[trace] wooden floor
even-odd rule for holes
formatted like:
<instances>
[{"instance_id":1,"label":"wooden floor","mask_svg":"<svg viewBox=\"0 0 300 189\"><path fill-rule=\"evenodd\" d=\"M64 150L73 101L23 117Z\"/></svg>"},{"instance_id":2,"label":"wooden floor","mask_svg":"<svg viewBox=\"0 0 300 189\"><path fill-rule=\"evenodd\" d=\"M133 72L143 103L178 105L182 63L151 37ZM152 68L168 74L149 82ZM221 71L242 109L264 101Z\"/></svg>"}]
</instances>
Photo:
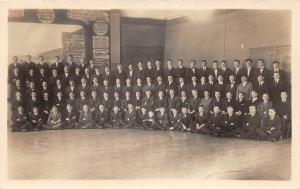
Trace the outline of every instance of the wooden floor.
<instances>
[{"instance_id":1,"label":"wooden floor","mask_svg":"<svg viewBox=\"0 0 300 189\"><path fill-rule=\"evenodd\" d=\"M132 129L115 130L107 129L105 130L68 130L15 133L8 132L8 171L9 179L173 179L221 179L262 180L290 180L291 140L280 141L276 143L257 141L214 137L196 134L166 131L156 131Z\"/></svg>"}]
</instances>

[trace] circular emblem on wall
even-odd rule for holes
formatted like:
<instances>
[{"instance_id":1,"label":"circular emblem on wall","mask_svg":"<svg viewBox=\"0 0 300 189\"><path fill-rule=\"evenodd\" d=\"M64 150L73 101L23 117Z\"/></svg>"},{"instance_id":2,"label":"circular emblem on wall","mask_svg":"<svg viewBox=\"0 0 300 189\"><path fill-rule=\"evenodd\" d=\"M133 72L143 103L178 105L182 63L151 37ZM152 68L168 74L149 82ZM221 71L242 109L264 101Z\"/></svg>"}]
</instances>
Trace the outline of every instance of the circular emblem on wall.
<instances>
[{"instance_id":1,"label":"circular emblem on wall","mask_svg":"<svg viewBox=\"0 0 300 189\"><path fill-rule=\"evenodd\" d=\"M53 22L55 18L55 11L51 9L39 9L37 14L38 18L40 21L41 22L47 24L49 24Z\"/></svg>"},{"instance_id":2,"label":"circular emblem on wall","mask_svg":"<svg viewBox=\"0 0 300 189\"><path fill-rule=\"evenodd\" d=\"M93 30L96 35L98 35L102 36L107 34L108 30L108 25L106 21L104 20L98 20L94 22L93 26Z\"/></svg>"}]
</instances>

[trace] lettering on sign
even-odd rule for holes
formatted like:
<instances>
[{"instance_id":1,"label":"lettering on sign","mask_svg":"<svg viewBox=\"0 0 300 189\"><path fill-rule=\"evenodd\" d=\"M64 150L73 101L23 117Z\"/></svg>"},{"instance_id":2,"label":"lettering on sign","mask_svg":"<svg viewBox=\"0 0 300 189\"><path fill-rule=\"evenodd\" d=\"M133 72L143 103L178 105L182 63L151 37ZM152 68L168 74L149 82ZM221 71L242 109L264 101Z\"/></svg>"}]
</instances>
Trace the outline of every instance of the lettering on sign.
<instances>
[{"instance_id":1,"label":"lettering on sign","mask_svg":"<svg viewBox=\"0 0 300 189\"><path fill-rule=\"evenodd\" d=\"M96 35L102 36L107 34L108 30L108 23L104 20L98 20L94 22L93 26L93 30Z\"/></svg>"},{"instance_id":2,"label":"lettering on sign","mask_svg":"<svg viewBox=\"0 0 300 189\"><path fill-rule=\"evenodd\" d=\"M41 22L47 24L49 24L53 22L55 18L55 11L51 9L39 9L37 14L38 18L40 21Z\"/></svg>"},{"instance_id":3,"label":"lettering on sign","mask_svg":"<svg viewBox=\"0 0 300 189\"><path fill-rule=\"evenodd\" d=\"M107 36L93 36L93 48L99 49L100 48L109 48L109 37Z\"/></svg>"},{"instance_id":4,"label":"lettering on sign","mask_svg":"<svg viewBox=\"0 0 300 189\"><path fill-rule=\"evenodd\" d=\"M105 60L109 60L109 49L93 49L93 58L97 58Z\"/></svg>"},{"instance_id":5,"label":"lettering on sign","mask_svg":"<svg viewBox=\"0 0 300 189\"><path fill-rule=\"evenodd\" d=\"M70 19L80 20L86 23L90 21L94 21L101 18L102 19L106 20L108 23L108 20L109 16L107 12L99 10L86 10L81 9L77 10L78 9L71 9L73 10L68 10L67 15Z\"/></svg>"}]
</instances>

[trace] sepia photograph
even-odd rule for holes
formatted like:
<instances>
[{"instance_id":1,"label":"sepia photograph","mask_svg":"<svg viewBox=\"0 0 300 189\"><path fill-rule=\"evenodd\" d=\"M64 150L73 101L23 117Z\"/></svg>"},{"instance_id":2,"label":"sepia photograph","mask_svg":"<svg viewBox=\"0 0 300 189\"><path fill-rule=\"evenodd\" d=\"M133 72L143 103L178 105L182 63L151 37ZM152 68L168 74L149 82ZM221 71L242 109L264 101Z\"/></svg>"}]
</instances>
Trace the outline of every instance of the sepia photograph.
<instances>
[{"instance_id":1,"label":"sepia photograph","mask_svg":"<svg viewBox=\"0 0 300 189\"><path fill-rule=\"evenodd\" d=\"M8 37L7 88L7 177L12 180L116 180L167 179L291 181L291 141L293 129L291 104L292 100L291 48L292 11L287 9L136 9L104 9L95 5L95 9L9 9L7 24Z\"/></svg>"}]
</instances>

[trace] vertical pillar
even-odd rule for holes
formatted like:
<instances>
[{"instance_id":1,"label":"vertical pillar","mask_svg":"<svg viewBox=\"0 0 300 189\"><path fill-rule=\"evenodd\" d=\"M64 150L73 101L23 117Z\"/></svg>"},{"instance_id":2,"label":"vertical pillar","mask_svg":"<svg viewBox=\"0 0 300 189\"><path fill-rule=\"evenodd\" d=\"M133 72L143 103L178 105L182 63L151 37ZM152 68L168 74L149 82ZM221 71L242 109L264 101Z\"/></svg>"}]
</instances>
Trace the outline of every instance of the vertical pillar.
<instances>
[{"instance_id":1,"label":"vertical pillar","mask_svg":"<svg viewBox=\"0 0 300 189\"><path fill-rule=\"evenodd\" d=\"M110 11L110 38L111 52L110 63L111 69L115 69L117 64L121 63L120 62L120 12L117 10L114 10Z\"/></svg>"},{"instance_id":2,"label":"vertical pillar","mask_svg":"<svg viewBox=\"0 0 300 189\"><path fill-rule=\"evenodd\" d=\"M83 25L85 32L85 38L86 54L86 63L89 63L90 60L93 59L93 51L92 42L93 30L92 28L93 24L94 23L90 22L85 25Z\"/></svg>"}]
</instances>

